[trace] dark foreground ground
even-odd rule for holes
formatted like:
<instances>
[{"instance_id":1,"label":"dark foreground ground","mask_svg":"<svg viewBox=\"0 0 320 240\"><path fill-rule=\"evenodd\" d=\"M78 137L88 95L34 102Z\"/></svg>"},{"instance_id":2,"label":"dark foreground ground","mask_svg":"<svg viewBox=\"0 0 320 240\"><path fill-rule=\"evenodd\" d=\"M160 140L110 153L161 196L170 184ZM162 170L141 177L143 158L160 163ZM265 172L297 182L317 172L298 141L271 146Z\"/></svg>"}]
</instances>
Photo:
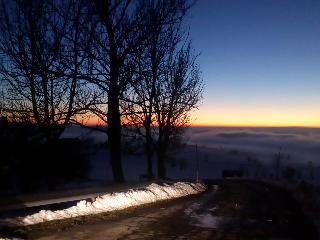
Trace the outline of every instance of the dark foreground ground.
<instances>
[{"instance_id":1,"label":"dark foreground ground","mask_svg":"<svg viewBox=\"0 0 320 240\"><path fill-rule=\"evenodd\" d=\"M196 196L154 204L150 204L143 207L129 209L110 214L104 214L61 221L55 221L18 230L16 232L25 238L47 240L68 240L73 239L82 240L129 239L203 239L226 240L242 239L247 240L259 239L278 240L290 239L309 240L318 239L315 227L303 214L301 206L287 191L272 185L254 181L240 180L225 180L223 181L207 182L210 188L212 184L219 185L218 189L212 187L206 193Z\"/></svg>"}]
</instances>

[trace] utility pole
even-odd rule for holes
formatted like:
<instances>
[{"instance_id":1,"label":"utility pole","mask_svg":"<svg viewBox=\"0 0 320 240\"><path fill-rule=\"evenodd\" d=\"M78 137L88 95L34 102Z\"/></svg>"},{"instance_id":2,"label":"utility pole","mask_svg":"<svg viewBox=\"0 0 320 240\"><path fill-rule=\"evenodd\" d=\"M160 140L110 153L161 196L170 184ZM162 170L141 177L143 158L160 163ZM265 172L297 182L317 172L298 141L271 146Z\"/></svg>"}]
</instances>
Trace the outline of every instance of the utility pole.
<instances>
[{"instance_id":1,"label":"utility pole","mask_svg":"<svg viewBox=\"0 0 320 240\"><path fill-rule=\"evenodd\" d=\"M196 182L199 182L199 164L198 151L197 144L195 145L196 151Z\"/></svg>"},{"instance_id":2,"label":"utility pole","mask_svg":"<svg viewBox=\"0 0 320 240\"><path fill-rule=\"evenodd\" d=\"M276 179L279 180L280 178L280 171L282 156L282 147L280 147L279 150L278 154L275 157L275 169Z\"/></svg>"}]
</instances>

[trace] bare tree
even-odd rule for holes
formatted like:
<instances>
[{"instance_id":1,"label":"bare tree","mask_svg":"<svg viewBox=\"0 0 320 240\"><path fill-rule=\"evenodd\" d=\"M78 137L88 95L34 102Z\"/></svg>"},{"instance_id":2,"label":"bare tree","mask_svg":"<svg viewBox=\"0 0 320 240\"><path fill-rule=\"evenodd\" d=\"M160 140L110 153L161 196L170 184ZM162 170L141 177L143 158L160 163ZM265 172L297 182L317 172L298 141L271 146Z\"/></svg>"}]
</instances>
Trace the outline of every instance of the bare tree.
<instances>
[{"instance_id":1,"label":"bare tree","mask_svg":"<svg viewBox=\"0 0 320 240\"><path fill-rule=\"evenodd\" d=\"M172 1L157 1L149 2L148 9L148 15L146 27L148 34L147 42L140 47L135 56L135 61L138 65L134 79L131 86L133 92L130 96L131 100L127 102L127 107L128 113L126 116L129 123L135 125L138 132L142 135L145 140L145 150L147 157L147 174L149 178L153 177L152 166L153 153L156 152L158 160L158 177L162 178L166 178L165 160L169 147L175 141L181 137L183 131L190 121L190 112L197 107L202 97L203 86L198 67L196 63L196 58L192 53L191 45L188 42L188 36L183 30L182 25L182 21L188 10L192 4L188 1L174 0Z\"/></svg>"},{"instance_id":2,"label":"bare tree","mask_svg":"<svg viewBox=\"0 0 320 240\"><path fill-rule=\"evenodd\" d=\"M108 130L107 131L110 150L111 163L113 171L114 179L118 182L123 182L124 178L121 160L121 136L122 124L121 119L122 113L121 102L126 91L129 82L132 76L132 72L133 64L131 56L146 38L146 32L141 30L144 17L146 13L143 1L134 1L130 0L122 1L94 0L95 10L99 19L99 23L96 29L95 47L91 52L91 57L94 59L95 65L94 73L97 77L90 80L106 93L105 108L102 102L100 107L96 108L94 112L107 123Z\"/></svg>"},{"instance_id":3,"label":"bare tree","mask_svg":"<svg viewBox=\"0 0 320 240\"><path fill-rule=\"evenodd\" d=\"M166 178L166 174L165 161L167 153L171 144L181 137L183 132L190 122L190 113L198 107L202 98L203 88L203 84L200 73L199 67L196 63L196 58L192 53L190 43L185 46L184 45L179 49L173 49L167 62L164 68L164 74L163 78L158 85L155 101L155 107L156 119L158 127L157 144L158 172L158 178Z\"/></svg>"},{"instance_id":4,"label":"bare tree","mask_svg":"<svg viewBox=\"0 0 320 240\"><path fill-rule=\"evenodd\" d=\"M86 112L85 108L77 106L79 94L84 84L80 82L78 77L85 67L84 55L80 52L80 46L85 42L84 37L79 30L81 21L86 21L80 16L81 3L73 5L73 1L62 1L57 4L47 1L36 1L17 0L9 2L1 1L1 16L0 51L3 57L0 63L0 74L5 92L6 104L3 108L8 118L12 121L28 121L36 124L47 141L58 139L65 127L71 122L72 118L76 119L76 115ZM81 91L89 95L91 91Z\"/></svg>"},{"instance_id":5,"label":"bare tree","mask_svg":"<svg viewBox=\"0 0 320 240\"><path fill-rule=\"evenodd\" d=\"M134 87L135 91L133 98L129 105L131 113L127 116L129 123L135 123L140 134L144 136L146 144L151 144L151 151L156 151L157 157L157 162L158 178L166 179L166 170L165 163L167 156L169 150L174 148L175 144L181 141L184 131L189 124L191 119L190 113L197 108L201 102L203 90L203 84L200 72L199 67L196 63L196 56L192 53L192 49L190 44L183 45L179 47L176 45L170 48L167 56L159 68L159 74L154 81L154 90L151 103L150 99L151 91L147 84L151 84L139 74ZM147 151L148 163L148 176L152 170L152 166L149 161L152 161L152 156ZM141 125L144 130L140 130Z\"/></svg>"},{"instance_id":6,"label":"bare tree","mask_svg":"<svg viewBox=\"0 0 320 240\"><path fill-rule=\"evenodd\" d=\"M93 47L92 43L94 38L96 23L94 19L91 5L84 0L79 1L65 0L55 4L54 7L65 23L65 32L63 37L63 41L61 49L61 63L57 69L59 74L63 77L66 78L70 86L69 98L67 103L67 107L65 119L64 123L69 123L81 125L85 124L80 120L84 117L88 117L89 113L99 104L99 100L103 97L103 93L98 89L89 81L94 73L93 72L93 61L91 57L90 51Z\"/></svg>"},{"instance_id":7,"label":"bare tree","mask_svg":"<svg viewBox=\"0 0 320 240\"><path fill-rule=\"evenodd\" d=\"M199 70L186 37L181 31L182 20L191 5L187 0L154 1L146 0L95 0L94 2L65 0L58 1L16 0L8 3L1 0L0 24L2 31L0 35L0 53L3 57L0 63L0 76L5 97L1 104L1 109L11 121L27 121L36 123L48 142L58 138L69 123L81 124L80 117L93 113L106 123L114 179L119 182L124 181L121 159L122 126L127 125L144 126L149 177L153 177L152 166L152 154L156 150L158 157L158 175L162 178L166 176L164 161L166 153L172 140L180 135L182 129L189 123L189 112L196 108L201 98L202 86Z\"/></svg>"},{"instance_id":8,"label":"bare tree","mask_svg":"<svg viewBox=\"0 0 320 240\"><path fill-rule=\"evenodd\" d=\"M137 64L136 74L131 86L134 92L130 96L132 100L127 102L129 114L126 116L130 124L136 126L136 129L145 141L145 150L147 158L147 174L148 178L154 178L152 160L156 145L153 136L157 131L156 119L154 112L154 106L155 102L157 85L163 73L163 69L171 48L174 48L181 41L182 33L180 28L183 18L187 12L191 5L189 1L181 0L166 1L160 0L158 1L146 1L145 3L148 10L148 14L145 18L145 31L147 31L148 37L145 44L141 45L135 55L135 61Z\"/></svg>"}]
</instances>

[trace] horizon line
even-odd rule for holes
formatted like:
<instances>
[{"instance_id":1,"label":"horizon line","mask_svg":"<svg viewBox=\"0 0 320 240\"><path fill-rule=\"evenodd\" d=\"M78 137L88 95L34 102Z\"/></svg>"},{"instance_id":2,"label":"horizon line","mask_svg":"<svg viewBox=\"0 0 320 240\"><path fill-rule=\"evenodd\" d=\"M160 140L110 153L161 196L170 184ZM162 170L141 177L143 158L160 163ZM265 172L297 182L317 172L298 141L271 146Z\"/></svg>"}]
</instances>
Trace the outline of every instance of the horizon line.
<instances>
[{"instance_id":1,"label":"horizon line","mask_svg":"<svg viewBox=\"0 0 320 240\"><path fill-rule=\"evenodd\" d=\"M309 126L297 125L228 125L210 124L192 124L189 126L194 127L220 127L229 128L227 127L234 128L320 128L320 124L319 126L313 126L307 125Z\"/></svg>"},{"instance_id":2,"label":"horizon line","mask_svg":"<svg viewBox=\"0 0 320 240\"><path fill-rule=\"evenodd\" d=\"M188 126L193 127L213 127L232 128L320 128L320 124L319 126L314 126L310 125L306 126L300 125L229 125L211 124L191 124ZM88 123L90 124L85 124L83 125L92 126L103 126L108 124L98 125L100 124Z\"/></svg>"}]
</instances>

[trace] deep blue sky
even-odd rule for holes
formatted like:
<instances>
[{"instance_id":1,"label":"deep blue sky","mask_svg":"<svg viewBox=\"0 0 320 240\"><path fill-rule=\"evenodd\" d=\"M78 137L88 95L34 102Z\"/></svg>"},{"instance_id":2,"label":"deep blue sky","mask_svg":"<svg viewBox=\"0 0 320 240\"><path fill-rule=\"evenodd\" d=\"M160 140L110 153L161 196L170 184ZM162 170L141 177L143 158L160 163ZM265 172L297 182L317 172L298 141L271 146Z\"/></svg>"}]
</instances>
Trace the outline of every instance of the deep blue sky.
<instances>
[{"instance_id":1,"label":"deep blue sky","mask_svg":"<svg viewBox=\"0 0 320 240\"><path fill-rule=\"evenodd\" d=\"M195 50L201 52L199 59L206 87L203 104L200 111L196 113L199 124L228 125L279 125L320 126L320 1L295 0L199 0L189 14L190 33Z\"/></svg>"}]
</instances>

